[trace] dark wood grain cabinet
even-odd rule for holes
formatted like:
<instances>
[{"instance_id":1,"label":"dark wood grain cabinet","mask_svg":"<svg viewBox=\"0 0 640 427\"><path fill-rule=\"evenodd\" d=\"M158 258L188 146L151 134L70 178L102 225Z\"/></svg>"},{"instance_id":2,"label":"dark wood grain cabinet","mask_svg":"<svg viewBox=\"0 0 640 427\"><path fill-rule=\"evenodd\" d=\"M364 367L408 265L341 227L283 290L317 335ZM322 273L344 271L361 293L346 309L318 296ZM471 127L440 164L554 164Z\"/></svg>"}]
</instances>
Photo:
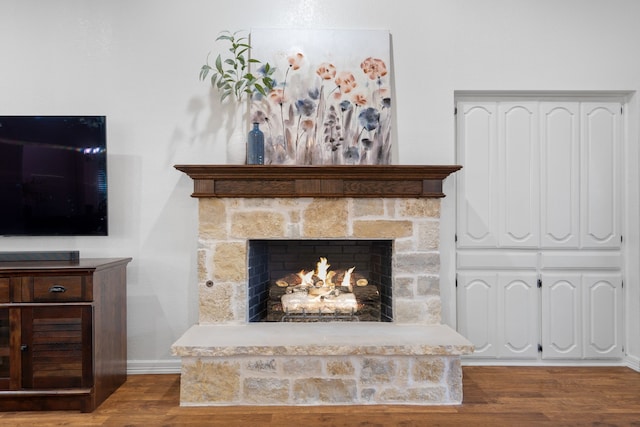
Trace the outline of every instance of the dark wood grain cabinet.
<instances>
[{"instance_id":1,"label":"dark wood grain cabinet","mask_svg":"<svg viewBox=\"0 0 640 427\"><path fill-rule=\"evenodd\" d=\"M8 411L31 410L78 410L90 413L126 380L126 267L131 258L95 258L71 262L61 261L39 262L0 262L0 410Z\"/></svg>"}]
</instances>

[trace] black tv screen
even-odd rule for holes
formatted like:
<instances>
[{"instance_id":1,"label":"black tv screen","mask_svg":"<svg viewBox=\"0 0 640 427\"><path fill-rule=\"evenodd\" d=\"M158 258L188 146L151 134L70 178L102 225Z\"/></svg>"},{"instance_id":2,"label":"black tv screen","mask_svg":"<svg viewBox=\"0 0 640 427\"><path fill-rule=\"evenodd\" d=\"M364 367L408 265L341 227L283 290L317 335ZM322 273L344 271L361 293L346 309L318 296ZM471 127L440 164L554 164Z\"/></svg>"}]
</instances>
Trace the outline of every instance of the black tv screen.
<instances>
[{"instance_id":1,"label":"black tv screen","mask_svg":"<svg viewBox=\"0 0 640 427\"><path fill-rule=\"evenodd\" d=\"M106 147L106 116L0 116L0 236L103 236L108 234Z\"/></svg>"}]
</instances>

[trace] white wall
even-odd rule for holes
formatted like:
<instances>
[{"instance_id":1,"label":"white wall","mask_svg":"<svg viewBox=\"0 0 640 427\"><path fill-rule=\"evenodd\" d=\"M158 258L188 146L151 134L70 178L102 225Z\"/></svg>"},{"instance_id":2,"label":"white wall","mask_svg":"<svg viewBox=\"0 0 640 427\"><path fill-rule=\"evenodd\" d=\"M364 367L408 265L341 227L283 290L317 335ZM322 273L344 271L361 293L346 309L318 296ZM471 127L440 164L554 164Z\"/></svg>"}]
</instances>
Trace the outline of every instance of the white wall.
<instances>
[{"instance_id":1,"label":"white wall","mask_svg":"<svg viewBox=\"0 0 640 427\"><path fill-rule=\"evenodd\" d=\"M173 168L173 164L224 163L227 131L223 125L217 95L198 79L198 72L219 31L257 27L388 29L392 36L397 164L454 164L454 91L476 90L495 91L640 91L640 58L638 54L640 2L633 0L427 0L416 2L393 2L377 0L246 0L241 3L203 0L0 0L0 114L107 114L109 154L110 236L105 238L0 238L0 251L78 249L84 257L132 256L128 272L129 370L172 370L178 366L170 354L170 345L197 319L196 270L196 200L189 197L193 182ZM638 98L631 95L628 116L628 135L627 244L634 259L638 259ZM627 280L629 325L640 325L637 266L630 266ZM451 244L444 255L443 295L452 295L449 273L453 248ZM630 351L639 362L640 346L638 326L628 328ZM454 218L453 196L444 200L444 214ZM451 238L451 223L444 222L443 239ZM445 185L450 193L454 187L452 177Z\"/></svg>"}]
</instances>

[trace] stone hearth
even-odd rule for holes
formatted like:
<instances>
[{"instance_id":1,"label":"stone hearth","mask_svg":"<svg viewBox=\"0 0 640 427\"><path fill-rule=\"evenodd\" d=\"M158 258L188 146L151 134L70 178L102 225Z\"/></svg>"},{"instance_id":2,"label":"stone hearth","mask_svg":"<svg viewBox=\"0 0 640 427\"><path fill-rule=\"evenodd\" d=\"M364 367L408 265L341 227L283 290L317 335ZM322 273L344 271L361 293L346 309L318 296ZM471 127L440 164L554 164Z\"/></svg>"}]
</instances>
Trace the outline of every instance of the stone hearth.
<instances>
[{"instance_id":1,"label":"stone hearth","mask_svg":"<svg viewBox=\"0 0 640 427\"><path fill-rule=\"evenodd\" d=\"M199 323L188 330L172 347L174 353L182 358L181 405L318 405L341 404L455 404L462 402L462 374L459 356L473 352L471 343L441 322L441 304L439 288L439 228L441 180L458 167L443 173L438 167L391 167L311 168L228 166L175 166L194 178L194 196L199 197L199 244L198 255ZM248 323L248 241L252 239L389 239L393 241L392 268L393 322ZM440 177L429 174L428 168L435 168ZM386 174L391 168L396 174Z\"/></svg>"}]
</instances>

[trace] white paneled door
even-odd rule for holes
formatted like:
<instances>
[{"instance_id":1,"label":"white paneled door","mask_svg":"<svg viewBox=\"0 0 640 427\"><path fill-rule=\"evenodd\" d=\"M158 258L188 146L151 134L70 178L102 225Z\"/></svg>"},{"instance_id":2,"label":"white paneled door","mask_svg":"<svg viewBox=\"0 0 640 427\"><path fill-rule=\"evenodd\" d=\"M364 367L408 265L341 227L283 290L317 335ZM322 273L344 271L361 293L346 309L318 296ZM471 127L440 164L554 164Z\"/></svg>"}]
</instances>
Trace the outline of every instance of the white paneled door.
<instances>
[{"instance_id":1,"label":"white paneled door","mask_svg":"<svg viewBox=\"0 0 640 427\"><path fill-rule=\"evenodd\" d=\"M579 104L574 102L540 102L540 180L541 198L540 202L541 238L540 246L544 248L579 248L579 219L580 208L579 204L580 166L580 119Z\"/></svg>"},{"instance_id":2,"label":"white paneled door","mask_svg":"<svg viewBox=\"0 0 640 427\"><path fill-rule=\"evenodd\" d=\"M568 359L609 359L623 357L620 197L620 162L622 102L574 98L565 100L528 98L519 100L486 97L482 99L460 99L457 103L457 162L464 167L457 175L457 302L458 329L477 346L473 357L522 360Z\"/></svg>"},{"instance_id":3,"label":"white paneled door","mask_svg":"<svg viewBox=\"0 0 640 427\"><path fill-rule=\"evenodd\" d=\"M464 194L465 198L459 198L458 209L458 243L464 247L479 247L492 248L498 245L497 231L498 221L498 177L497 104L493 102L484 103L478 102L458 107L463 109L464 120L458 122L458 129L459 149L464 150L461 154L466 158L475 160L464 165L465 174L457 174L458 192Z\"/></svg>"},{"instance_id":4,"label":"white paneled door","mask_svg":"<svg viewBox=\"0 0 640 427\"><path fill-rule=\"evenodd\" d=\"M532 102L503 102L497 104L498 114L497 118L498 134L498 184L497 188L498 200L498 219L499 247L535 248L539 247L539 166L539 128L538 124L539 118L537 104Z\"/></svg>"},{"instance_id":5,"label":"white paneled door","mask_svg":"<svg viewBox=\"0 0 640 427\"><path fill-rule=\"evenodd\" d=\"M598 103L586 102L581 105L581 192L580 196L581 230L581 241L582 247L599 249L604 248L620 248L620 196L619 151L621 135L621 105L617 103Z\"/></svg>"}]
</instances>

